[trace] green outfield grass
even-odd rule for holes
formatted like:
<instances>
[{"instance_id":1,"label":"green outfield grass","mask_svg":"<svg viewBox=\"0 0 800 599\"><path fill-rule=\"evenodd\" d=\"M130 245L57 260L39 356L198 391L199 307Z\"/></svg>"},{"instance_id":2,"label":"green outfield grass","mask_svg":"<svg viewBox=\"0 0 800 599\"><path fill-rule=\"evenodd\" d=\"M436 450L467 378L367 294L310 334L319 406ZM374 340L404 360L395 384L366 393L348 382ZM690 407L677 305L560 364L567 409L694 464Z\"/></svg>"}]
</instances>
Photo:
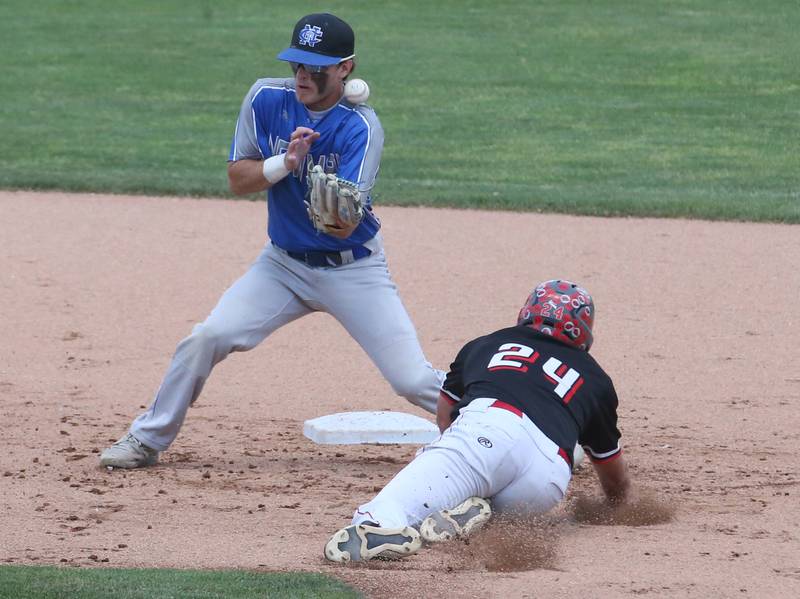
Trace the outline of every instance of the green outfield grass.
<instances>
[{"instance_id":1,"label":"green outfield grass","mask_svg":"<svg viewBox=\"0 0 800 599\"><path fill-rule=\"evenodd\" d=\"M379 203L553 211L609 215L648 215L800 222L800 116L798 67L800 18L796 0L616 0L544 2L522 1L406 0L384 2L332 2L327 7L351 22L357 31L358 73L372 84L372 103L383 121L387 142L376 197ZM288 75L289 69L273 57L286 45L297 17L320 8L317 4L159 0L120 3L99 1L7 0L0 5L0 162L0 187L216 196L228 195L225 164L239 104L255 77Z\"/></svg>"},{"instance_id":2,"label":"green outfield grass","mask_svg":"<svg viewBox=\"0 0 800 599\"><path fill-rule=\"evenodd\" d=\"M111 569L87 569L43 567L0 566L0 599L143 599L246 599L263 598L320 599L355 599L362 595L340 582L316 574L304 573L252 573L237 571L203 571Z\"/></svg>"}]
</instances>

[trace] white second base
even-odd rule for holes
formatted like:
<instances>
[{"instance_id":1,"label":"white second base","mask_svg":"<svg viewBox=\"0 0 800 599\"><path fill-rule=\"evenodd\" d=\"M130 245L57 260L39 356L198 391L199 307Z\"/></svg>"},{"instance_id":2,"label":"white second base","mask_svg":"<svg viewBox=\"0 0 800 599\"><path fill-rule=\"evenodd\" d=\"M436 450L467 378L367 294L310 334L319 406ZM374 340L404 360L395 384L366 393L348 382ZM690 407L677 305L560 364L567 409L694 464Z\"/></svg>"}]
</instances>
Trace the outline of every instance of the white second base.
<instances>
[{"instance_id":1,"label":"white second base","mask_svg":"<svg viewBox=\"0 0 800 599\"><path fill-rule=\"evenodd\" d=\"M345 412L332 414L305 421L303 431L306 437L318 444L425 444L433 441L440 435L436 424L417 416L403 412L371 411L369 412Z\"/></svg>"}]
</instances>

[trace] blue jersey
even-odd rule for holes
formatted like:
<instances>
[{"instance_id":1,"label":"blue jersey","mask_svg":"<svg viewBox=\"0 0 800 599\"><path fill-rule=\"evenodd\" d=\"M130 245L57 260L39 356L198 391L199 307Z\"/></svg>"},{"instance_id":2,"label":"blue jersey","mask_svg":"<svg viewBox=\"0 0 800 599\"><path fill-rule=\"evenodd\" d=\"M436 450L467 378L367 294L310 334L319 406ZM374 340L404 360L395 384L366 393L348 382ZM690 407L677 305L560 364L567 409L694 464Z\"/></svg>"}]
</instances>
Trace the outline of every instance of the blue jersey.
<instances>
[{"instance_id":1,"label":"blue jersey","mask_svg":"<svg viewBox=\"0 0 800 599\"><path fill-rule=\"evenodd\" d=\"M350 104L344 98L317 121L296 97L294 78L280 79L267 78L257 80L243 100L228 160L253 159L260 160L286 152L292 132L299 126L309 127L321 135L313 144L303 164L268 190L268 236L278 246L288 251L343 251L359 246L376 235L381 223L372 213L370 193L378 173L384 138L382 127L373 109L367 106ZM310 161L341 178L358 183L365 209L364 219L349 238L342 240L317 231L308 217L305 202L308 198L307 171Z\"/></svg>"}]
</instances>

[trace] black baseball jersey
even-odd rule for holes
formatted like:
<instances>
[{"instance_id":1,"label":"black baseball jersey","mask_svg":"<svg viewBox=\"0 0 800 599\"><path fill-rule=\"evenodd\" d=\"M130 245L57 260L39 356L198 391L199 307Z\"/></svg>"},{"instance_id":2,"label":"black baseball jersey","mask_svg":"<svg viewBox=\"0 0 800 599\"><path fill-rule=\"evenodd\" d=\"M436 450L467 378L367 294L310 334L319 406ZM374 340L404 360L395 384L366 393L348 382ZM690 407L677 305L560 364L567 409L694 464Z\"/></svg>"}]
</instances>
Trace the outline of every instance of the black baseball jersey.
<instances>
[{"instance_id":1,"label":"black baseball jersey","mask_svg":"<svg viewBox=\"0 0 800 599\"><path fill-rule=\"evenodd\" d=\"M611 379L588 352L569 346L525 325L506 328L470 341L460 351L451 366L441 391L456 402L453 416L473 399L484 397L498 399L523 411L543 433L571 456L577 441L586 448L594 462L608 460L620 453L620 434L617 428L617 396Z\"/></svg>"}]
</instances>

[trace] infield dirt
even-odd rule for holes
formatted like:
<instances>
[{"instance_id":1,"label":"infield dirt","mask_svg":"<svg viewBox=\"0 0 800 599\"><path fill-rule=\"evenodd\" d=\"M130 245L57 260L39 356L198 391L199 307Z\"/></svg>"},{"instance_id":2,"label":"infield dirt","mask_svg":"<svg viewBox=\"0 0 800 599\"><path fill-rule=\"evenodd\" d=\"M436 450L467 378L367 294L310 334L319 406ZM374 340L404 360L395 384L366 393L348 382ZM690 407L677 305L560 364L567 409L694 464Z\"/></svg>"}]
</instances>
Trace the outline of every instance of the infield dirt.
<instances>
[{"instance_id":1,"label":"infield dirt","mask_svg":"<svg viewBox=\"0 0 800 599\"><path fill-rule=\"evenodd\" d=\"M325 563L321 548L332 533L349 522L354 507L372 496L413 456L416 446L317 446L301 435L304 420L332 412L381 409L425 414L394 395L364 353L330 316L317 313L284 327L252 352L235 354L217 367L173 447L149 470L108 472L98 466L99 452L125 432L131 420L150 402L176 345L211 309L220 295L254 260L265 240L266 208L258 202L15 192L0 194L0 420L4 434L0 447L0 563L104 567L157 567L316 571L340 577L372 597L800 597L800 469L797 458L800 387L800 268L800 226L645 219L613 219L456 210L379 207L390 268L430 361L444 370L465 340L512 323L530 288L539 280L562 276L579 281L593 293L597 304L595 356L614 379L619 395L623 445L644 503L620 520L592 522L586 508L599 491L591 468L582 468L573 480L568 503L537 522L496 525L466 544L451 544L427 550L403 562L344 567Z\"/></svg>"}]
</instances>

